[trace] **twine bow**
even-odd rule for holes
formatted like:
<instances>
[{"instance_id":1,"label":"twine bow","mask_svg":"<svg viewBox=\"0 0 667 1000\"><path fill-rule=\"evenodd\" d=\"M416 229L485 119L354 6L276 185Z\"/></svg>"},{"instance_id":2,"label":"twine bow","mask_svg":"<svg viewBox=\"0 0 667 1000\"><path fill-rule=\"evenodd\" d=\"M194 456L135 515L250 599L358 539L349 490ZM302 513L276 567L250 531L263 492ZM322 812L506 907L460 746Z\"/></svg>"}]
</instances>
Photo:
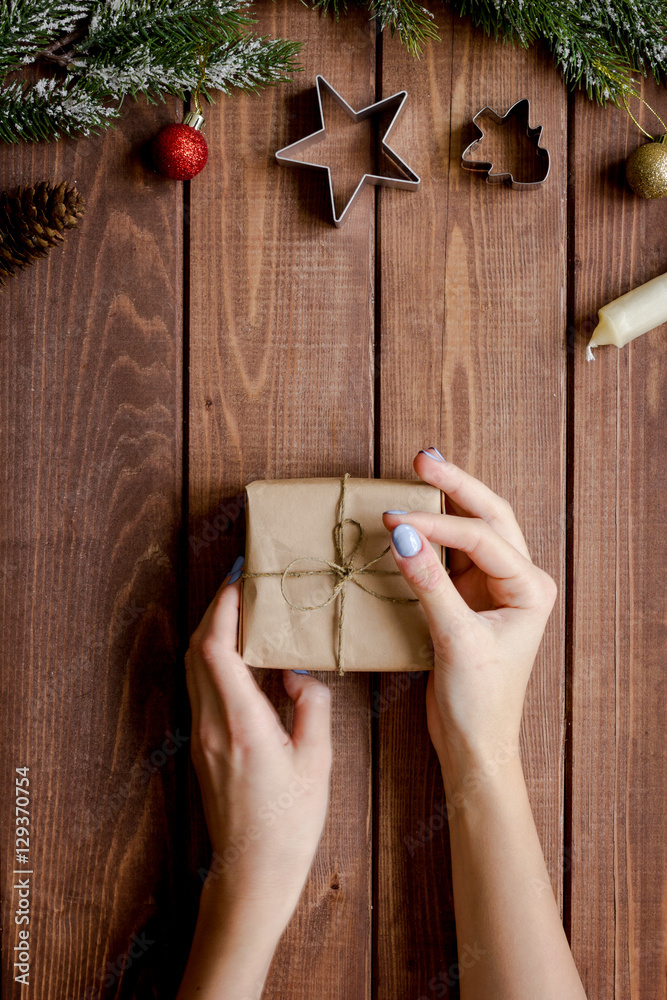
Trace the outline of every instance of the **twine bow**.
<instances>
[{"instance_id":1,"label":"twine bow","mask_svg":"<svg viewBox=\"0 0 667 1000\"><path fill-rule=\"evenodd\" d=\"M333 529L335 560L305 555L296 557L280 572L244 573L243 577L280 577L282 597L292 609L302 611L313 611L329 606L339 597L336 661L339 674L343 675L343 643L345 616L345 601L347 585L353 583L369 594L385 602L406 604L418 602L415 598L403 598L386 596L364 585L358 577L366 575L400 576L399 570L370 569L390 551L389 545L377 556L358 566L354 566L354 560L366 536L363 526L358 520L345 517L345 505L347 485L350 476L347 472L342 479L339 503L339 519ZM319 575L332 575L338 578L329 597L320 603L311 605L300 605L292 602L285 592L286 577L302 577ZM354 525L358 533L357 539L349 555L345 552L345 530L347 525ZM324 564L327 568L323 569L298 571L291 568L300 561Z\"/></svg>"}]
</instances>

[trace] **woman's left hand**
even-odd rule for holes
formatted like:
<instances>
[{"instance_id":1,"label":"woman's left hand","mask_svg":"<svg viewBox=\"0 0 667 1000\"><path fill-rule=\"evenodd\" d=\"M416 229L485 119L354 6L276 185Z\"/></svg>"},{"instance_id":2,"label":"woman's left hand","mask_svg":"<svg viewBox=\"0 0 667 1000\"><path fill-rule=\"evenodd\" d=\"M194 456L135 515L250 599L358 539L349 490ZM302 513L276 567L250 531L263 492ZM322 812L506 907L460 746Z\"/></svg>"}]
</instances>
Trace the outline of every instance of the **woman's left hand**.
<instances>
[{"instance_id":1,"label":"woman's left hand","mask_svg":"<svg viewBox=\"0 0 667 1000\"><path fill-rule=\"evenodd\" d=\"M283 670L284 687L294 704L292 733L288 735L272 705L237 652L237 632L240 597L240 582L229 583L227 577L191 638L185 660L187 684L192 710L191 754L199 781L213 856L202 894L202 904L256 914L258 920L270 919L279 935L295 909L310 868L323 828L327 812L331 763L330 689L312 677Z\"/></svg>"}]
</instances>

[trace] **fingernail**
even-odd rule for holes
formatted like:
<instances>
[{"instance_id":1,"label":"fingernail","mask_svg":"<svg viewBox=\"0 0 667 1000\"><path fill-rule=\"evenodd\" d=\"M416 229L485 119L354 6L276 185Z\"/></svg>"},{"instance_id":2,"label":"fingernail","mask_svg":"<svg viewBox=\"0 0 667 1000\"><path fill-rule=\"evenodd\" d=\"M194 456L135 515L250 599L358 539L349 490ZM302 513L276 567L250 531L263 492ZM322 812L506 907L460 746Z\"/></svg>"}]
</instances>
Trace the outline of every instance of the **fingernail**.
<instances>
[{"instance_id":1,"label":"fingernail","mask_svg":"<svg viewBox=\"0 0 667 1000\"><path fill-rule=\"evenodd\" d=\"M291 672L293 672L297 674L304 674L309 675L309 671L305 670L295 669Z\"/></svg>"},{"instance_id":2,"label":"fingernail","mask_svg":"<svg viewBox=\"0 0 667 1000\"><path fill-rule=\"evenodd\" d=\"M395 528L392 534L392 540L399 554L404 557L410 557L415 555L421 550L422 546L421 540L418 534L412 526L407 524L401 524Z\"/></svg>"},{"instance_id":3,"label":"fingernail","mask_svg":"<svg viewBox=\"0 0 667 1000\"><path fill-rule=\"evenodd\" d=\"M382 513L387 514L400 515L407 514L408 512L404 510L387 510Z\"/></svg>"},{"instance_id":4,"label":"fingernail","mask_svg":"<svg viewBox=\"0 0 667 1000\"><path fill-rule=\"evenodd\" d=\"M230 577L227 586L234 583L242 576L242 569L245 561L243 556L239 556L235 561L230 572Z\"/></svg>"},{"instance_id":5,"label":"fingernail","mask_svg":"<svg viewBox=\"0 0 667 1000\"><path fill-rule=\"evenodd\" d=\"M420 449L420 453L424 454L428 457L436 461L441 462L446 462L445 458L441 454L434 446L429 446L429 450ZM435 451L435 454L430 453Z\"/></svg>"}]
</instances>

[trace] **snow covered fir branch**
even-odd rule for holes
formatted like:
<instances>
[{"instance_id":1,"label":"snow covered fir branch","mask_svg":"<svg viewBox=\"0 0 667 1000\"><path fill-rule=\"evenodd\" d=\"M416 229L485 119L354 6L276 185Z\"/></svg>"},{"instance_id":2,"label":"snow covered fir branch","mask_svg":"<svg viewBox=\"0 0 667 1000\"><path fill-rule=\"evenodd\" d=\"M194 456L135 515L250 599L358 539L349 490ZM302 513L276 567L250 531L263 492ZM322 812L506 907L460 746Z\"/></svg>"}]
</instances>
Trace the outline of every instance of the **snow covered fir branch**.
<instances>
[{"instance_id":1,"label":"snow covered fir branch","mask_svg":"<svg viewBox=\"0 0 667 1000\"><path fill-rule=\"evenodd\" d=\"M120 114L124 98L142 94L151 102L171 94L183 98L199 85L201 95L212 101L215 91L252 90L287 80L297 69L298 42L260 36L253 32L252 6L245 0L69 0L0 0L0 138L8 142L57 138L62 135L86 135L105 128ZM451 8L497 39L527 47L541 42L550 52L570 88L582 88L592 100L618 102L624 94L635 92L634 75L653 75L660 83L667 75L667 2L663 0L590 0L584 5L565 0L451 0ZM365 7L381 29L389 28L416 57L438 35L432 13L415 0L350 0L350 4ZM347 11L347 0L307 0L311 7L339 18Z\"/></svg>"},{"instance_id":2,"label":"snow covered fir branch","mask_svg":"<svg viewBox=\"0 0 667 1000\"><path fill-rule=\"evenodd\" d=\"M260 36L252 32L247 0L99 0L93 3L65 3L40 0L0 0L0 63L4 83L0 91L0 137L8 142L90 134L105 127L119 114L124 98L141 94L153 102L170 94L183 98L200 86L200 93L211 101L214 90L227 93L234 87L247 91L288 80L296 69L299 43ZM34 83L22 78L26 67L35 67L44 74Z\"/></svg>"},{"instance_id":3,"label":"snow covered fir branch","mask_svg":"<svg viewBox=\"0 0 667 1000\"><path fill-rule=\"evenodd\" d=\"M623 93L633 90L632 74L653 75L659 83L667 77L667 2L663 0L589 0L585 3L574 3L570 0L451 0L451 6L459 16L469 16L474 24L496 39L528 47L541 42L547 47L571 88L583 88L589 97L601 103L617 102ZM378 20L381 31L388 27L392 35L396 33L412 54L418 57L425 43L438 37L431 12L414 0L350 0L364 5ZM310 0L312 6L325 12L330 11L337 17L347 11L347 0Z\"/></svg>"}]
</instances>

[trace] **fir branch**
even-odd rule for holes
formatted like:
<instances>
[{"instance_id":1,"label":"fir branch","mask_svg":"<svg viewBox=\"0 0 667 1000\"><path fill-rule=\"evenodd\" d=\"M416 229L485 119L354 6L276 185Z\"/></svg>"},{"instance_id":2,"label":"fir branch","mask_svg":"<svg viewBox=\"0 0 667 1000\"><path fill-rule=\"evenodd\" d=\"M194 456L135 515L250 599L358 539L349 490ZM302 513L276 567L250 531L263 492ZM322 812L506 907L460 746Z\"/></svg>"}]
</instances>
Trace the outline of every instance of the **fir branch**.
<instances>
[{"instance_id":1,"label":"fir branch","mask_svg":"<svg viewBox=\"0 0 667 1000\"><path fill-rule=\"evenodd\" d=\"M116 108L105 107L100 97L90 93L83 81L79 81L68 87L58 80L44 78L28 88L20 81L16 81L0 91L0 138L6 142L33 141L77 134L88 135L107 127L111 120L120 114Z\"/></svg>"},{"instance_id":2,"label":"fir branch","mask_svg":"<svg viewBox=\"0 0 667 1000\"><path fill-rule=\"evenodd\" d=\"M389 26L392 38L396 32L412 56L419 57L423 46L429 40L440 40L433 21L433 16L429 11L414 0L372 0L369 4L370 8L378 19L382 30Z\"/></svg>"},{"instance_id":3,"label":"fir branch","mask_svg":"<svg viewBox=\"0 0 667 1000\"><path fill-rule=\"evenodd\" d=\"M59 38L73 30L80 19L87 15L90 5L82 0L72 0L68 2L56 2L47 6L42 0L3 0L0 4L0 76L4 77L7 73L30 63L36 58L40 50L44 49L54 38Z\"/></svg>"},{"instance_id":4,"label":"fir branch","mask_svg":"<svg viewBox=\"0 0 667 1000\"><path fill-rule=\"evenodd\" d=\"M202 87L210 102L215 89L228 93L232 87L255 91L261 87L286 80L295 70L299 43L255 36L247 28L256 22L247 14L247 0L90 0L45 0L0 0L0 79L34 62L49 62L68 72L29 87L16 80L0 91L0 137L6 141L47 139L78 133L86 135L106 126L120 111L107 106L111 98L120 106L125 96L143 94L150 101L170 93L184 99L186 91L194 89L200 81L202 52L210 52Z\"/></svg>"},{"instance_id":5,"label":"fir branch","mask_svg":"<svg viewBox=\"0 0 667 1000\"><path fill-rule=\"evenodd\" d=\"M633 70L637 70L647 77L651 72L658 83L667 79L667 5L663 0L645 0L639 4L631 0L612 0L604 4L597 0L585 8L585 14L599 19L601 32L609 41L612 48L618 50Z\"/></svg>"},{"instance_id":6,"label":"fir branch","mask_svg":"<svg viewBox=\"0 0 667 1000\"><path fill-rule=\"evenodd\" d=\"M117 109L108 107L110 98L121 104L125 95L143 94L150 100L170 94L182 97L200 83L202 52L210 53L200 91L210 100L216 89L228 94L232 87L251 90L287 79L296 69L297 43L252 35L246 0L11 0L0 0L0 79L46 60L59 66L60 76L29 87L16 80L0 91L0 138L10 141L95 132L119 114ZM660 82L667 76L667 0L590 0L584 5L567 0L452 0L453 8L494 37L527 46L544 41L571 88L578 87L602 103L636 92L632 73L651 74ZM426 42L438 36L430 13L416 0L354 0L399 38L415 56ZM347 0L308 0L310 6L338 16L347 10Z\"/></svg>"},{"instance_id":7,"label":"fir branch","mask_svg":"<svg viewBox=\"0 0 667 1000\"><path fill-rule=\"evenodd\" d=\"M248 5L242 0L117 0L113 3L98 0L94 5L88 37L78 47L75 65L93 72L100 66L118 66L128 61L135 63L142 52L156 58L158 54L169 53L175 63L212 44L228 39L244 25L250 23L250 19L239 12L240 8Z\"/></svg>"},{"instance_id":8,"label":"fir branch","mask_svg":"<svg viewBox=\"0 0 667 1000\"><path fill-rule=\"evenodd\" d=\"M229 95L231 87L257 92L259 88L289 81L292 73L301 69L296 63L296 55L301 47L299 43L248 34L242 34L231 42L210 51L201 90L210 101L210 90L219 90ZM195 90L196 82L194 79L188 86L189 90Z\"/></svg>"},{"instance_id":9,"label":"fir branch","mask_svg":"<svg viewBox=\"0 0 667 1000\"><path fill-rule=\"evenodd\" d=\"M337 21L342 13L347 13L347 4L346 0L310 0L310 5L313 10L318 10L324 15L331 12ZM307 0L300 0L304 5L308 6ZM367 7L367 1L363 4Z\"/></svg>"},{"instance_id":10,"label":"fir branch","mask_svg":"<svg viewBox=\"0 0 667 1000\"><path fill-rule=\"evenodd\" d=\"M136 96L141 93L149 99L169 93L184 98L185 91L195 89L200 76L200 57L203 50L210 51L203 87L229 93L231 87L256 90L261 86L285 80L295 69L295 55L300 47L298 43L260 38L239 29L255 22L241 12L246 0L193 0L185 6L181 0L120 0L114 6L100 4L92 19L88 36L70 63L70 71L96 83L101 92L121 98L126 94Z\"/></svg>"},{"instance_id":11,"label":"fir branch","mask_svg":"<svg viewBox=\"0 0 667 1000\"><path fill-rule=\"evenodd\" d=\"M535 0L531 2L515 3L508 0L452 0L457 14L470 16L474 24L496 38L518 42L527 48L541 38L551 51L570 88L582 87L590 97L601 103L608 101L618 102L623 92L632 86L632 72L652 73L658 81L667 77L667 4L653 0L589 0L586 4L576 5L566 0Z\"/></svg>"},{"instance_id":12,"label":"fir branch","mask_svg":"<svg viewBox=\"0 0 667 1000\"><path fill-rule=\"evenodd\" d=\"M412 55L419 57L423 44L430 40L440 40L432 21L434 17L429 11L414 0L357 0L356 5L366 7L370 12L372 17L377 17L382 31L388 26L393 36L396 32ZM347 0L310 0L311 7L325 15L331 12L336 20L347 11Z\"/></svg>"},{"instance_id":13,"label":"fir branch","mask_svg":"<svg viewBox=\"0 0 667 1000\"><path fill-rule=\"evenodd\" d=\"M590 0L582 5L566 0L452 0L453 9L461 16L470 16L474 24L495 38L529 47L541 40L546 43L570 88L583 87L590 98L617 103L624 92L632 88L632 73L653 74L657 82L667 78L667 2L663 0ZM381 28L389 27L393 35L395 31L411 53L417 56L426 41L438 37L429 12L415 0L357 0L357 6L366 7L378 17ZM336 18L347 9L346 0L309 0L311 6L323 12L331 11Z\"/></svg>"}]
</instances>

